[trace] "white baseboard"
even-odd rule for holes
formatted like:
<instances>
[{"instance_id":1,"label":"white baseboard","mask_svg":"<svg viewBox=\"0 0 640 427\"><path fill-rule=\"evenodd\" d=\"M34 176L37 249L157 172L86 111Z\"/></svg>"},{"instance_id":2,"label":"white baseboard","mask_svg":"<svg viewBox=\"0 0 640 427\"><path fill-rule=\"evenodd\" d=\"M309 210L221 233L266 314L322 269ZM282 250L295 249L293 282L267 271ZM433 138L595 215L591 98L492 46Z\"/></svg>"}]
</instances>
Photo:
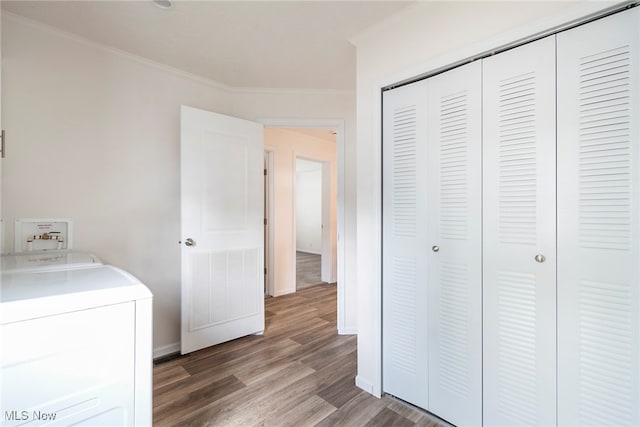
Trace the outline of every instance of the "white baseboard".
<instances>
[{"instance_id":1,"label":"white baseboard","mask_svg":"<svg viewBox=\"0 0 640 427\"><path fill-rule=\"evenodd\" d=\"M356 386L360 388L368 393L373 395L376 397L380 398L380 396L375 394L373 384L367 380L362 378L359 374L357 377L356 375L355 382Z\"/></svg>"},{"instance_id":2,"label":"white baseboard","mask_svg":"<svg viewBox=\"0 0 640 427\"><path fill-rule=\"evenodd\" d=\"M322 255L322 253L314 250L300 248L296 248L297 253L298 252L302 252L317 255Z\"/></svg>"},{"instance_id":3,"label":"white baseboard","mask_svg":"<svg viewBox=\"0 0 640 427\"><path fill-rule=\"evenodd\" d=\"M357 329L352 327L347 327L349 328L338 328L338 334L341 335L357 335Z\"/></svg>"},{"instance_id":4,"label":"white baseboard","mask_svg":"<svg viewBox=\"0 0 640 427\"><path fill-rule=\"evenodd\" d=\"M171 354L178 352L180 352L180 342L176 342L171 344L159 347L153 349L153 358L155 359Z\"/></svg>"},{"instance_id":5,"label":"white baseboard","mask_svg":"<svg viewBox=\"0 0 640 427\"><path fill-rule=\"evenodd\" d=\"M284 295L297 292L295 288L288 288L290 289L280 290L279 291L274 293L273 297L281 296Z\"/></svg>"}]
</instances>

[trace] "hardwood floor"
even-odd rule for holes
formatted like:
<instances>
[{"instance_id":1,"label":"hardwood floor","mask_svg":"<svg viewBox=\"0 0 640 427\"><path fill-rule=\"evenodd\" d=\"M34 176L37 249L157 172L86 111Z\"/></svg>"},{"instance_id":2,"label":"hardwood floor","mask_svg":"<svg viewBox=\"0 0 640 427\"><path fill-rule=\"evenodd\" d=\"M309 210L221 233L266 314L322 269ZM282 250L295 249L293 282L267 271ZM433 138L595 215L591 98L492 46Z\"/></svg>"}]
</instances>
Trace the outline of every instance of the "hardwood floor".
<instances>
[{"instance_id":1,"label":"hardwood floor","mask_svg":"<svg viewBox=\"0 0 640 427\"><path fill-rule=\"evenodd\" d=\"M296 251L296 289L299 290L303 289L323 283L321 279L321 256L305 252Z\"/></svg>"},{"instance_id":2,"label":"hardwood floor","mask_svg":"<svg viewBox=\"0 0 640 427\"><path fill-rule=\"evenodd\" d=\"M336 327L336 286L325 284L305 289L296 293L265 300L266 328L264 335L246 337L206 349L156 365L154 369L154 426L395 426L446 426L443 422L389 397L378 399L357 388L354 383L356 371L356 336L337 336Z\"/></svg>"}]
</instances>

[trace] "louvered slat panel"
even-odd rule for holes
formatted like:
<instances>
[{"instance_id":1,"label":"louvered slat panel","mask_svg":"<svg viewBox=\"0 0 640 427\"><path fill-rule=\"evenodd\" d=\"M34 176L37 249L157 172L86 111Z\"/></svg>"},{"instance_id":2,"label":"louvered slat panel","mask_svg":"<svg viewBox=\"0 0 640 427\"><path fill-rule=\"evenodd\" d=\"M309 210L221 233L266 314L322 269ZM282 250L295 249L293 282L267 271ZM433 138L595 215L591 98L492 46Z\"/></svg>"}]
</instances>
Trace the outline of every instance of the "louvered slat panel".
<instances>
[{"instance_id":1,"label":"louvered slat panel","mask_svg":"<svg viewBox=\"0 0 640 427\"><path fill-rule=\"evenodd\" d=\"M638 53L640 49L640 9L634 8L558 34L558 259L563 261L558 264L558 424L570 426L587 425L640 426L640 217L640 139L639 106L640 69Z\"/></svg>"},{"instance_id":2,"label":"louvered slat panel","mask_svg":"<svg viewBox=\"0 0 640 427\"><path fill-rule=\"evenodd\" d=\"M516 421L522 425L527 425L536 419L537 391L536 366L537 362L536 347L536 277L532 274L502 271L498 275L498 332L498 346L496 353L499 359L497 376L499 386L496 391L499 404L498 410L505 418Z\"/></svg>"},{"instance_id":3,"label":"louvered slat panel","mask_svg":"<svg viewBox=\"0 0 640 427\"><path fill-rule=\"evenodd\" d=\"M383 96L383 209L382 213L383 227L382 279L383 305L382 343L383 349L383 391L424 408L428 405L427 327L426 252L426 190L425 156L426 136L426 83L416 83L385 92Z\"/></svg>"},{"instance_id":4,"label":"louvered slat panel","mask_svg":"<svg viewBox=\"0 0 640 427\"><path fill-rule=\"evenodd\" d=\"M476 62L428 79L428 189L429 202L427 219L429 226L427 247L438 246L439 252L429 251L428 275L429 297L429 410L459 426L482 424L482 352L481 271L482 244L481 237L482 149L481 132L481 63Z\"/></svg>"},{"instance_id":5,"label":"louvered slat panel","mask_svg":"<svg viewBox=\"0 0 640 427\"><path fill-rule=\"evenodd\" d=\"M585 56L580 59L580 161L579 165L580 177L579 189L580 193L580 242L582 247L622 250L629 250L631 243L631 128L630 117L631 101L630 54L628 45Z\"/></svg>"},{"instance_id":6,"label":"louvered slat panel","mask_svg":"<svg viewBox=\"0 0 640 427\"><path fill-rule=\"evenodd\" d=\"M416 105L412 105L396 109L393 114L393 137L392 146L393 158L391 159L392 167L392 191L391 195L393 210L392 217L394 234L398 237L411 237L415 235L416 227L416 202L417 198L416 179L416 170L417 166L416 159Z\"/></svg>"},{"instance_id":7,"label":"louvered slat panel","mask_svg":"<svg viewBox=\"0 0 640 427\"><path fill-rule=\"evenodd\" d=\"M537 202L536 191L537 155L536 144L537 140L535 103L536 93L536 78L533 72L504 79L500 82L499 107L499 129L500 145L499 154L500 186L499 209L500 213L499 232L501 242L535 245L537 229L536 216Z\"/></svg>"},{"instance_id":8,"label":"louvered slat panel","mask_svg":"<svg viewBox=\"0 0 640 427\"><path fill-rule=\"evenodd\" d=\"M633 339L632 293L630 284L597 283L584 280L580 282L579 299L579 345L582 350L579 357L580 385L579 390L580 396L581 424L598 426L610 425L613 419L617 425L633 425L633 387L629 379L629 372L633 371L634 358L633 351Z\"/></svg>"},{"instance_id":9,"label":"louvered slat panel","mask_svg":"<svg viewBox=\"0 0 640 427\"><path fill-rule=\"evenodd\" d=\"M483 164L484 186L483 213L483 424L495 426L534 425L554 425L556 421L556 303L555 221L556 217L555 118L555 38L551 36L483 60ZM537 254L545 256L545 262L534 261Z\"/></svg>"},{"instance_id":10,"label":"louvered slat panel","mask_svg":"<svg viewBox=\"0 0 640 427\"><path fill-rule=\"evenodd\" d=\"M469 367L467 361L469 346L469 328L468 321L469 317L468 302L469 298L468 291L468 273L466 265L442 264L440 268L440 276L439 323L440 327L438 330L440 346L439 360L441 371L439 377L439 381L441 388L464 399L469 395Z\"/></svg>"},{"instance_id":11,"label":"louvered slat panel","mask_svg":"<svg viewBox=\"0 0 640 427\"><path fill-rule=\"evenodd\" d=\"M440 206L439 218L440 222L440 237L447 239L467 239L468 199L468 145L469 141L468 130L468 116L467 91L461 91L441 98L440 103Z\"/></svg>"},{"instance_id":12,"label":"louvered slat panel","mask_svg":"<svg viewBox=\"0 0 640 427\"><path fill-rule=\"evenodd\" d=\"M417 190L416 173L417 167L416 104L394 109L393 115L392 164L391 188L392 210L392 224L395 237L415 237L417 218ZM391 308L389 323L389 345L390 362L395 368L409 375L415 375L417 371L417 358L416 289L417 284L416 269L416 261L414 257L402 257L394 256L391 265L391 281L387 284L390 288Z\"/></svg>"},{"instance_id":13,"label":"louvered slat panel","mask_svg":"<svg viewBox=\"0 0 640 427\"><path fill-rule=\"evenodd\" d=\"M392 308L389 314L389 335L388 346L391 359L390 363L396 368L410 375L415 375L417 371L417 363L422 362L417 360L417 340L418 328L416 312L416 259L404 259L395 257L392 261L392 280L389 284L392 288L390 293L392 300Z\"/></svg>"}]
</instances>

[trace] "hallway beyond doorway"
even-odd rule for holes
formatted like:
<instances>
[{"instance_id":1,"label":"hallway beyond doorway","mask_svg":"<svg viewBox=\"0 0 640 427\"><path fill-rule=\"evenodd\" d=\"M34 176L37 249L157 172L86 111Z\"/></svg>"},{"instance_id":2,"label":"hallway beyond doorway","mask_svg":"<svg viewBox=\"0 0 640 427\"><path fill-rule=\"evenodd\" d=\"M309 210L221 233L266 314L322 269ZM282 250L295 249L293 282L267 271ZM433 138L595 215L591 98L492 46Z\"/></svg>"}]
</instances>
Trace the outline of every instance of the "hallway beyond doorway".
<instances>
[{"instance_id":1,"label":"hallway beyond doorway","mask_svg":"<svg viewBox=\"0 0 640 427\"><path fill-rule=\"evenodd\" d=\"M323 283L321 279L321 256L319 255L300 251L296 251L296 290L299 290Z\"/></svg>"}]
</instances>

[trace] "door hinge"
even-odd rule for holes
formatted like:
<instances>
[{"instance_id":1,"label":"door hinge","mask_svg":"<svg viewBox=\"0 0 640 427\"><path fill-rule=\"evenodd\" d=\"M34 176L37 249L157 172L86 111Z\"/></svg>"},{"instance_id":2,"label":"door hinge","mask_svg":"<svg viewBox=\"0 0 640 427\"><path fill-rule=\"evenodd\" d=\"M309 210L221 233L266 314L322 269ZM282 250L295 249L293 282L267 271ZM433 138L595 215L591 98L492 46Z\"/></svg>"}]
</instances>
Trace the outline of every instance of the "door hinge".
<instances>
[{"instance_id":1,"label":"door hinge","mask_svg":"<svg viewBox=\"0 0 640 427\"><path fill-rule=\"evenodd\" d=\"M264 218L264 222L263 220L264 225L268 225L267 218Z\"/></svg>"},{"instance_id":2,"label":"door hinge","mask_svg":"<svg viewBox=\"0 0 640 427\"><path fill-rule=\"evenodd\" d=\"M5 150L5 132L6 131L2 130L0 132L0 158L5 158L6 151Z\"/></svg>"},{"instance_id":3,"label":"door hinge","mask_svg":"<svg viewBox=\"0 0 640 427\"><path fill-rule=\"evenodd\" d=\"M267 268L264 268L264 274L267 275Z\"/></svg>"},{"instance_id":4,"label":"door hinge","mask_svg":"<svg viewBox=\"0 0 640 427\"><path fill-rule=\"evenodd\" d=\"M267 169L264 169L264 175L267 176Z\"/></svg>"}]
</instances>

